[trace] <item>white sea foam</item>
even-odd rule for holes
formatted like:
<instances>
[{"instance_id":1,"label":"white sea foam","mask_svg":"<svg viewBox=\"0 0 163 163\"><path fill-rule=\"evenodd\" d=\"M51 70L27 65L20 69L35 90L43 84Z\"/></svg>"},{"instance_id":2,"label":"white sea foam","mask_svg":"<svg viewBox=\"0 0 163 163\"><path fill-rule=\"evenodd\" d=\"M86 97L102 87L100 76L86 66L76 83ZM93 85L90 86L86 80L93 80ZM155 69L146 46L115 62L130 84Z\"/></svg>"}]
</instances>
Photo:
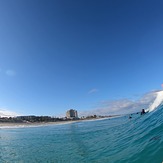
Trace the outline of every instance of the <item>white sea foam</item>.
<instances>
[{"instance_id":1,"label":"white sea foam","mask_svg":"<svg viewBox=\"0 0 163 163\"><path fill-rule=\"evenodd\" d=\"M157 95L156 98L152 104L151 104L149 108L144 111L148 112L149 111L150 112L155 110L163 101L163 91L159 91L158 93L157 91Z\"/></svg>"},{"instance_id":2,"label":"white sea foam","mask_svg":"<svg viewBox=\"0 0 163 163\"><path fill-rule=\"evenodd\" d=\"M38 124L40 123L33 124L35 123L31 124L33 123L29 124L20 124L10 123L12 124L4 123L0 124L0 129L8 129L21 128L25 128L40 127L50 126L57 125L64 125L74 123L78 121L68 121L66 122L58 122L46 123L42 123Z\"/></svg>"}]
</instances>

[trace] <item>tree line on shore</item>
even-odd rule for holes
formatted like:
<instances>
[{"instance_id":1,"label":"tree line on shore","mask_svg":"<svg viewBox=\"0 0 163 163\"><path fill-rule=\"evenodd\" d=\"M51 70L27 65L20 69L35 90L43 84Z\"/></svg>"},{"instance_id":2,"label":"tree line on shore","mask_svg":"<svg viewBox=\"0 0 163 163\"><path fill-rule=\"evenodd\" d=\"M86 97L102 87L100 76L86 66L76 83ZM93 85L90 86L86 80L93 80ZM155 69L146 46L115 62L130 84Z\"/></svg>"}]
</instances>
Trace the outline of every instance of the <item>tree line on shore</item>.
<instances>
[{"instance_id":1,"label":"tree line on shore","mask_svg":"<svg viewBox=\"0 0 163 163\"><path fill-rule=\"evenodd\" d=\"M45 116L36 116L32 115L30 116L25 116L9 117L0 117L0 123L34 123L49 122L55 122L68 121L79 120L83 120L96 119L101 118L112 117L114 116L98 116L96 115L84 116L80 118L69 118L65 117L61 118L57 117Z\"/></svg>"},{"instance_id":2,"label":"tree line on shore","mask_svg":"<svg viewBox=\"0 0 163 163\"><path fill-rule=\"evenodd\" d=\"M31 122L29 123L40 122L56 122L70 120L66 118L59 118L47 116L19 116L17 117L0 117L0 122L4 122L15 123L24 123Z\"/></svg>"}]
</instances>

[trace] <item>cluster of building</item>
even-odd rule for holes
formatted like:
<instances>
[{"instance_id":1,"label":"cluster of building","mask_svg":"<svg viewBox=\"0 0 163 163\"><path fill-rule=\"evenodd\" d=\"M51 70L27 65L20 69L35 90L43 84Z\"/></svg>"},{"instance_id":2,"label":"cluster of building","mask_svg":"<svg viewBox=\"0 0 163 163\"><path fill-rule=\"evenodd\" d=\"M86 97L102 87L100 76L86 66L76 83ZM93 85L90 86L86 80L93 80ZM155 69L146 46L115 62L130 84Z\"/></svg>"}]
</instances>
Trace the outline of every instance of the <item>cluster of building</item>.
<instances>
[{"instance_id":1,"label":"cluster of building","mask_svg":"<svg viewBox=\"0 0 163 163\"><path fill-rule=\"evenodd\" d=\"M78 115L78 114L77 110L71 109L66 112L66 117L59 117L61 118L46 116L37 116L31 115L27 116L23 116L7 117L0 117L0 123L2 122L17 123L33 123L38 122L36 123L45 122L55 122L64 121L75 120L79 120Z\"/></svg>"},{"instance_id":2,"label":"cluster of building","mask_svg":"<svg viewBox=\"0 0 163 163\"><path fill-rule=\"evenodd\" d=\"M109 116L102 116L92 115L84 117L84 116L80 118L79 119L77 110L71 109L66 112L66 116L64 117L59 118L55 117L45 116L33 116L35 115L25 116L9 117L0 117L0 123L3 122L20 123L33 123L38 122L36 123L45 122L57 122L61 121L82 120L96 119L100 118L111 117Z\"/></svg>"}]
</instances>

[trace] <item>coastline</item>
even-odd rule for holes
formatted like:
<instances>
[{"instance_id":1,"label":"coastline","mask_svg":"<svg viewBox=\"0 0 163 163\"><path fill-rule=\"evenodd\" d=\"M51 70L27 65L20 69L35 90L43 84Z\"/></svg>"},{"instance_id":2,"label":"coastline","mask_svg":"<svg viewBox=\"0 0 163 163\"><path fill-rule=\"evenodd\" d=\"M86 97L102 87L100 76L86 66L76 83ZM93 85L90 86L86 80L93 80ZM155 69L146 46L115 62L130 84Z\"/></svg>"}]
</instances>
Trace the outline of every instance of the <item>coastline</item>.
<instances>
[{"instance_id":1,"label":"coastline","mask_svg":"<svg viewBox=\"0 0 163 163\"><path fill-rule=\"evenodd\" d=\"M37 122L31 123L33 122L29 123L31 122L22 122L18 123L14 122L10 123L11 122L0 122L0 129L18 128L34 127L40 127L54 125L62 125L74 123L79 122L97 121L102 120L117 118L120 116L113 116L115 117L100 118L84 119L77 120L67 121L50 122Z\"/></svg>"},{"instance_id":2,"label":"coastline","mask_svg":"<svg viewBox=\"0 0 163 163\"><path fill-rule=\"evenodd\" d=\"M77 121L64 121L60 122L47 122L43 123L45 122L37 123L38 122L34 123L8 123L6 122L0 123L0 129L5 129L14 128L18 128L33 127L40 127L44 126L57 125L61 125L68 124L76 122Z\"/></svg>"}]
</instances>

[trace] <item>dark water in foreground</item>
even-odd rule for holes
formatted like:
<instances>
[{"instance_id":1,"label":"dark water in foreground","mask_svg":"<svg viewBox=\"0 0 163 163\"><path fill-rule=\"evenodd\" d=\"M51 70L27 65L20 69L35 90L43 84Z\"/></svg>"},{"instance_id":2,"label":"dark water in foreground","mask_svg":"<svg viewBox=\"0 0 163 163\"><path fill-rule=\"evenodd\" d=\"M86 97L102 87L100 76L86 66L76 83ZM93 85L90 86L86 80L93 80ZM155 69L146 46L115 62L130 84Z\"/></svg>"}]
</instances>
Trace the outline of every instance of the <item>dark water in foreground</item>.
<instances>
[{"instance_id":1,"label":"dark water in foreground","mask_svg":"<svg viewBox=\"0 0 163 163\"><path fill-rule=\"evenodd\" d=\"M5 129L0 129L0 163L63 163L133 163L162 163L163 159L163 106L154 111L142 116L135 114L131 120L127 116L113 119L108 119L96 121L91 121L68 124L60 125L55 125L40 127Z\"/></svg>"}]
</instances>

